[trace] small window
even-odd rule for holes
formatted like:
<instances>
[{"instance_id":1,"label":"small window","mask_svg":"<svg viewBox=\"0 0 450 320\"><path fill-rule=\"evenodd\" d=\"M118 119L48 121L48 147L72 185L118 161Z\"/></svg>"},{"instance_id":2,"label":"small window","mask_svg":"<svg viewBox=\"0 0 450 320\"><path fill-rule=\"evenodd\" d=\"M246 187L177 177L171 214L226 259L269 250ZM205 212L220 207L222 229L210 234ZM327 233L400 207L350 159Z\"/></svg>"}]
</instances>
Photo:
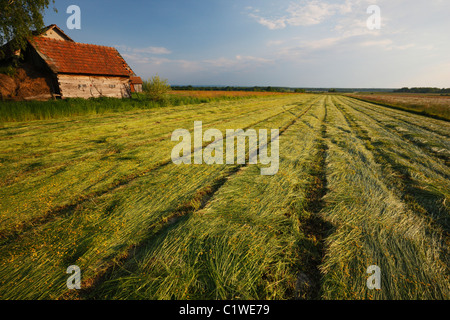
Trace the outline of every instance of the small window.
<instances>
[{"instance_id":1,"label":"small window","mask_svg":"<svg viewBox=\"0 0 450 320\"><path fill-rule=\"evenodd\" d=\"M109 87L110 88L115 88L117 86L115 85L110 84Z\"/></svg>"}]
</instances>

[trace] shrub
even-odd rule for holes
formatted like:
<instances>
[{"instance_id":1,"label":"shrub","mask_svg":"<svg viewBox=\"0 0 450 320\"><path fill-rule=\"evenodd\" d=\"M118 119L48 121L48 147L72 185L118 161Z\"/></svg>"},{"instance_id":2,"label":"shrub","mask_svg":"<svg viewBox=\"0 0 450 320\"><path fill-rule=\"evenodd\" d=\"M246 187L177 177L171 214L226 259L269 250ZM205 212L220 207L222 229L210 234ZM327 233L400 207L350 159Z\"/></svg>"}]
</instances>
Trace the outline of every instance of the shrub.
<instances>
[{"instance_id":1,"label":"shrub","mask_svg":"<svg viewBox=\"0 0 450 320\"><path fill-rule=\"evenodd\" d=\"M161 102L164 102L168 100L168 94L171 90L171 88L169 84L167 79L162 79L157 75L156 75L147 81L143 81L143 92L147 95L150 100Z\"/></svg>"}]
</instances>

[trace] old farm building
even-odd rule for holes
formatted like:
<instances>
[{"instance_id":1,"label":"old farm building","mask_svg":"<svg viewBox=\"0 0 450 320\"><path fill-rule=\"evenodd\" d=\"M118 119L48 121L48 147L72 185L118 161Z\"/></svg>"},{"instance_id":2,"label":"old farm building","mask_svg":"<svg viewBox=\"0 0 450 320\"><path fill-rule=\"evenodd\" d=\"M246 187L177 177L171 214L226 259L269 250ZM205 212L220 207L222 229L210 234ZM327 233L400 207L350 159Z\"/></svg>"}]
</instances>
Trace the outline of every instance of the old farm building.
<instances>
[{"instance_id":1,"label":"old farm building","mask_svg":"<svg viewBox=\"0 0 450 320\"><path fill-rule=\"evenodd\" d=\"M27 49L23 52L24 62L32 66L44 74L51 91L53 97L69 98L114 97L118 98L129 97L132 92L141 91L142 80L135 75L133 71L115 48L89 44L76 43L55 25L51 25L35 36L29 39Z\"/></svg>"}]
</instances>

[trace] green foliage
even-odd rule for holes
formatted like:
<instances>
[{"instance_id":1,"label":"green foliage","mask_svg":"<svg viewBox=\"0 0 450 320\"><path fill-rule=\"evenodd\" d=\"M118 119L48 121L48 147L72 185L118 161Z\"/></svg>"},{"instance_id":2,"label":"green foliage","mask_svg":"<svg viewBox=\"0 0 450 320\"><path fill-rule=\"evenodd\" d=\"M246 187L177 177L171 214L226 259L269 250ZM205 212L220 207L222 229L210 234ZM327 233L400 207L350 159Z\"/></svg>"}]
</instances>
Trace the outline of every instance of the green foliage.
<instances>
[{"instance_id":1,"label":"green foliage","mask_svg":"<svg viewBox=\"0 0 450 320\"><path fill-rule=\"evenodd\" d=\"M9 49L16 50L25 48L27 37L31 36L33 30L39 30L44 27L43 14L44 10L49 6L51 0L0 0L0 45L12 41ZM0 50L0 59L6 54Z\"/></svg>"},{"instance_id":2,"label":"green foliage","mask_svg":"<svg viewBox=\"0 0 450 320\"><path fill-rule=\"evenodd\" d=\"M170 86L167 79L161 79L157 74L147 81L143 81L143 90L149 99L153 101L164 102L168 101L168 94L171 90Z\"/></svg>"},{"instance_id":3,"label":"green foliage","mask_svg":"<svg viewBox=\"0 0 450 320\"><path fill-rule=\"evenodd\" d=\"M15 68L11 65L8 66L0 67L0 74L4 74L9 76L13 78L16 72L16 68Z\"/></svg>"},{"instance_id":4,"label":"green foliage","mask_svg":"<svg viewBox=\"0 0 450 320\"><path fill-rule=\"evenodd\" d=\"M246 97L217 97L213 98L172 95L166 95L165 99L156 101L147 96L133 94L131 99L106 98L108 97L85 99L77 98L73 98L61 100L39 101L0 101L0 122L30 121L35 120L55 119L87 115L101 115L107 113L112 113L125 112L135 110L143 110L174 106L184 106L217 101L236 100L246 99Z\"/></svg>"}]
</instances>

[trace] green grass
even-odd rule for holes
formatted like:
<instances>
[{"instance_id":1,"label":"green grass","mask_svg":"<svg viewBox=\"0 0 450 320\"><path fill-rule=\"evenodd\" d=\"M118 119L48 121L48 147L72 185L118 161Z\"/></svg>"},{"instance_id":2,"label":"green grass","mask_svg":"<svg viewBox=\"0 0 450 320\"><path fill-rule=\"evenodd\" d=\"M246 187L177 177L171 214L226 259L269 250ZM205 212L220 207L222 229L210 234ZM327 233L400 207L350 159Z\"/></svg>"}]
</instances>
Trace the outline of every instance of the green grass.
<instances>
[{"instance_id":1,"label":"green grass","mask_svg":"<svg viewBox=\"0 0 450 320\"><path fill-rule=\"evenodd\" d=\"M29 299L58 297L65 292L61 279L65 277L63 270L66 263L77 264L84 270L84 277L93 279L118 258L127 253L130 248L158 231L163 224L188 208L197 206L198 199L197 192L204 193L232 169L226 166L200 166L178 167L168 161L173 143L166 137L157 144L146 143L135 145L143 159L143 168L131 163L112 161L115 167L97 165L103 153L91 155L95 158L84 158L82 163L56 174L60 183L42 184L42 176L20 183L27 185L35 183L43 187L47 197L51 186L60 202L56 207L64 206L65 197L80 196L80 191L90 194L97 182L101 191L94 196L82 197L84 201L75 201L75 205L62 207L66 210L58 210L49 216L45 210L47 206L55 205L44 201L45 206L39 207L43 194L38 193L33 210L29 210L30 201L26 202L21 215L7 209L21 204L14 195L19 190L15 187L7 198L18 203L4 203L3 218L6 223L1 225L6 229L5 241L0 254L3 258L0 272L6 276L2 281L0 293L4 298L19 296ZM204 125L212 125L216 128L223 129L231 127L242 128L258 122L260 127L270 121L270 126L281 127L294 116L288 112L303 107L297 103L285 108L286 103L291 103L292 98L246 103L244 110L239 104L229 104L230 119L226 121L226 106L212 105L208 108L187 110L193 118L204 112ZM185 117L163 113L160 117L165 117L168 122L163 129L169 132L177 127L191 128L193 121ZM140 169L132 179L125 177L124 184L111 188L109 184L120 176ZM143 127L141 121L151 121L155 130L161 135L161 127L154 124L156 116L141 120L131 119L139 129ZM19 222L31 220L26 229L20 224L14 231L20 235L20 242L9 231ZM37 190L37 186L26 187L22 196L33 196ZM28 273L26 282L20 282L22 271ZM208 114L218 120L208 124ZM79 176L78 183L74 183L73 176ZM89 143L95 137L89 132ZM148 133L141 136L146 139L152 136ZM92 164L91 168L86 172L86 164ZM261 102L267 104L267 108L261 108ZM127 123L122 116L120 125ZM176 123L170 124L170 116ZM32 218L44 216L42 220ZM48 179L55 179L54 173ZM65 156L61 161L68 161ZM72 178L66 177L69 172ZM67 141L73 141L71 136ZM129 139L130 143L137 141ZM28 270L33 265L33 271Z\"/></svg>"},{"instance_id":2,"label":"green grass","mask_svg":"<svg viewBox=\"0 0 450 320\"><path fill-rule=\"evenodd\" d=\"M230 127L242 128L280 113L285 113L284 104L298 100L277 98L236 102L211 103L200 110L198 106L175 107L145 111L135 111L122 114L119 118L115 115L93 116L67 121L38 121L31 124L12 123L5 126L1 132L0 141L1 151L0 182L4 199L0 204L2 223L0 227L0 235L6 233L10 234L52 215L80 202L113 189L165 163L170 162L170 154L174 144L170 140L170 135L175 129L182 128L193 130L193 122L201 116L205 128L212 127L225 130ZM22 197L15 197L18 192ZM12 134L16 139L11 141Z\"/></svg>"},{"instance_id":3,"label":"green grass","mask_svg":"<svg viewBox=\"0 0 450 320\"><path fill-rule=\"evenodd\" d=\"M193 104L197 104L227 100L238 100L245 99L245 97L214 97L216 98L182 96L178 95L169 95L162 101L155 101L148 98L144 93L139 94L133 94L133 99L101 98L93 98L89 99L73 98L61 100L39 101L0 101L0 124L6 122L18 122L38 120L44 120L66 118L71 118L79 116L100 115L110 113L119 113L137 110L157 109L172 106L179 106Z\"/></svg>"},{"instance_id":4,"label":"green grass","mask_svg":"<svg viewBox=\"0 0 450 320\"><path fill-rule=\"evenodd\" d=\"M91 296L112 299L172 299L283 299L305 294L296 290L298 273L307 271L303 259L307 254L301 251L314 246L312 240L307 238L302 229L302 224L306 219L307 194L303 186L309 184L313 178L307 169L313 160L319 132L316 127L311 128L299 121L290 126L280 137L289 147L282 150L279 174L273 177L261 176L258 167L244 167L228 180L205 208L195 211L190 217L169 228L141 246L134 256L106 278L102 286L92 292ZM319 117L323 118L322 100L317 102L302 118L312 124L320 123Z\"/></svg>"},{"instance_id":5,"label":"green grass","mask_svg":"<svg viewBox=\"0 0 450 320\"><path fill-rule=\"evenodd\" d=\"M429 185L423 185L424 190L434 188L435 196L431 200L436 208L442 207L442 214L449 214L444 200L449 198L449 182L442 177L449 172L439 161L425 155L418 149L379 126L362 113L355 112L349 99L335 98L336 103L329 103L327 133L329 137L328 166L328 192L326 198L328 204L321 214L337 227L336 232L327 239L327 254L321 267L324 274L324 297L330 299L445 299L449 297L448 254L445 249L448 230L434 224L440 218L436 216L431 219L433 212L422 212L410 202L413 196L419 203L421 195L417 192L404 196L408 192L395 169L395 164L386 163L383 153L395 153L395 162L408 162L408 169L427 178ZM363 274L369 265L377 265L382 269L382 289L374 292L367 289L364 277L354 278L351 274ZM441 170L439 175L430 169ZM409 155L401 156L402 151Z\"/></svg>"},{"instance_id":6,"label":"green grass","mask_svg":"<svg viewBox=\"0 0 450 320\"><path fill-rule=\"evenodd\" d=\"M197 105L185 105L150 108L126 106L126 101L110 100L118 105L102 112L84 112L62 118L56 113L43 120L5 122L0 129L0 297L4 299L449 299L449 178L448 160L450 127L448 123L335 95L291 95L214 101ZM260 165L173 165L170 158L175 143L170 140L171 133L180 127L193 131L193 122L202 120L204 129L280 129L280 170L275 176L260 176ZM65 269L74 263L82 270L82 291L67 290ZM366 268L375 264L382 269L382 289L374 292L366 287ZM71 101L47 102L50 104L77 104L90 110L89 103L102 105L104 101Z\"/></svg>"}]
</instances>

